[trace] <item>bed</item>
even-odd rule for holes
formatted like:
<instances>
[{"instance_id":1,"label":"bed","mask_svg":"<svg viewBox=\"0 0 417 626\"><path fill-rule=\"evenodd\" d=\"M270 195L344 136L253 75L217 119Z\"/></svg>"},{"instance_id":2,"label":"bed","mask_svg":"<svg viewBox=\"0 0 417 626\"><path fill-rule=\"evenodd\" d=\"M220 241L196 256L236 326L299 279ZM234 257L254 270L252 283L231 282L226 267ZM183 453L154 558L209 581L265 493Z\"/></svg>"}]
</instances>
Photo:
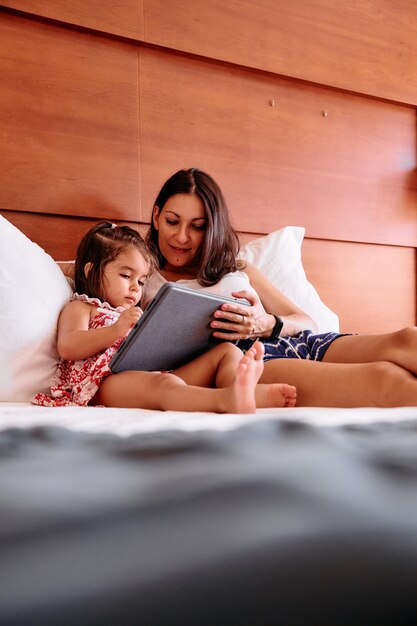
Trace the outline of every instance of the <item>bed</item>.
<instances>
[{"instance_id":1,"label":"bed","mask_svg":"<svg viewBox=\"0 0 417 626\"><path fill-rule=\"evenodd\" d=\"M296 1L289 5L268 0L253 7L244 2L218 3L149 0L114 2L55 3L12 0L0 5L0 33L4 44L0 64L0 127L2 131L0 190L0 624L11 625L177 624L243 626L279 624L332 626L411 625L417 621L417 408L326 408L264 409L250 415L224 415L83 407L43 408L30 405L31 394L46 388L57 362L55 340L57 316L72 292L56 261L74 258L76 242L92 223L105 218L146 231L154 198L162 182L180 167L198 166L212 174L224 189L244 255L315 319L321 331L382 332L416 324L417 191L415 141L417 86L405 60L415 52L414 7L401 0L401 12L385 0L377 11L370 0L353 7L337 3ZM397 45L402 54L388 53Z\"/></svg>"},{"instance_id":2,"label":"bed","mask_svg":"<svg viewBox=\"0 0 417 626\"><path fill-rule=\"evenodd\" d=\"M135 410L79 409L46 410L36 417L24 406L2 406L1 450L0 611L2 624L156 624L241 625L266 624L414 624L416 615L415 587L417 560L416 472L417 426L414 410L294 410L290 416L282 410L246 417L147 413Z\"/></svg>"},{"instance_id":3,"label":"bed","mask_svg":"<svg viewBox=\"0 0 417 626\"><path fill-rule=\"evenodd\" d=\"M167 624L175 623L245 625L278 623L303 624L412 624L416 617L415 583L417 572L417 415L415 407L388 409L342 409L306 408L261 410L249 415L226 415L85 407L43 408L29 404L33 392L45 389L56 366L56 324L60 310L71 294L69 283L51 256L0 215L1 353L0 404L0 571L0 620L2 624ZM303 270L301 260L302 228L287 227L242 246L242 255L269 267L268 256L274 254L274 279L285 290L286 270L295 275ZM338 317L322 302L312 284L305 278L302 302L324 329L338 326Z\"/></svg>"}]
</instances>

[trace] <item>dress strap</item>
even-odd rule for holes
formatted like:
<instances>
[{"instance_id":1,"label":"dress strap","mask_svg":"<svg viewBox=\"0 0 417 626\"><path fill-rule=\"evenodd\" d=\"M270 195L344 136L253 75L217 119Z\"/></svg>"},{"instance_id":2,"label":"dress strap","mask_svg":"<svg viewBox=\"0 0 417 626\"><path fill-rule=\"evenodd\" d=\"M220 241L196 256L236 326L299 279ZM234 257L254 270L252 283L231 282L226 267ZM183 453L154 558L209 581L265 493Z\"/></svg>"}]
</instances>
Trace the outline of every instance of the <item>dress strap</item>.
<instances>
[{"instance_id":1,"label":"dress strap","mask_svg":"<svg viewBox=\"0 0 417 626\"><path fill-rule=\"evenodd\" d=\"M112 307L108 302L103 302L99 299L95 297L90 297L85 294L74 293L72 300L76 300L84 302L105 310L114 311L120 313L125 310L125 307L120 306L116 308Z\"/></svg>"}]
</instances>

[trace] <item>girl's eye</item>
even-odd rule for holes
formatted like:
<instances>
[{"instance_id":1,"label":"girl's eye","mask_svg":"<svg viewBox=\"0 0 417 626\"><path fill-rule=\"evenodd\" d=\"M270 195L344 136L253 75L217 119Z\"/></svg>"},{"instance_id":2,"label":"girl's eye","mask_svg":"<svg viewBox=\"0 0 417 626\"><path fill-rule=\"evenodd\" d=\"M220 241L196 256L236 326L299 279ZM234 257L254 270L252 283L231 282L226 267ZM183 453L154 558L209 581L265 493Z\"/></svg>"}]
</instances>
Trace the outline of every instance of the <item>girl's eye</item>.
<instances>
[{"instance_id":1,"label":"girl's eye","mask_svg":"<svg viewBox=\"0 0 417 626\"><path fill-rule=\"evenodd\" d=\"M145 286L144 285L145 283L143 281L139 280L138 281L139 288L140 286L141 288Z\"/></svg>"},{"instance_id":2,"label":"girl's eye","mask_svg":"<svg viewBox=\"0 0 417 626\"><path fill-rule=\"evenodd\" d=\"M121 277L126 279L130 279L130 275L124 274L120 274Z\"/></svg>"}]
</instances>

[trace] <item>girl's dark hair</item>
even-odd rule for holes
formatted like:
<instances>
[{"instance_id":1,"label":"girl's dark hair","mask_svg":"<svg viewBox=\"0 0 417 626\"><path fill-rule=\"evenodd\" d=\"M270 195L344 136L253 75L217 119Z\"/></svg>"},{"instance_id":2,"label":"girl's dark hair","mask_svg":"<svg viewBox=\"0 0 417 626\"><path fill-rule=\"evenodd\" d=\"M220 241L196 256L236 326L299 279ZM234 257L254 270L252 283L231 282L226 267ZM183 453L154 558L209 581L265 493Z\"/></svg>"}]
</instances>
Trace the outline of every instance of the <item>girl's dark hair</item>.
<instances>
[{"instance_id":1,"label":"girl's dark hair","mask_svg":"<svg viewBox=\"0 0 417 626\"><path fill-rule=\"evenodd\" d=\"M117 226L109 222L100 222L91 228L83 237L78 246L74 270L75 286L77 293L104 300L103 286L103 274L105 266L114 260L129 247L134 247L138 249L152 269L154 265L153 258L148 249L144 240L138 232L128 226ZM84 270L86 263L92 263L91 267L86 277Z\"/></svg>"},{"instance_id":2,"label":"girl's dark hair","mask_svg":"<svg viewBox=\"0 0 417 626\"><path fill-rule=\"evenodd\" d=\"M237 262L236 258L239 250L239 243L237 235L231 225L227 206L221 189L211 176L196 168L179 170L165 182L154 204L160 213L168 199L177 194L196 194L202 200L207 220L205 235L197 262L197 279L199 284L206 286L215 284L226 274L237 270ZM146 237L146 241L160 268L164 268L165 260L160 251L158 240L158 233L152 221Z\"/></svg>"}]
</instances>

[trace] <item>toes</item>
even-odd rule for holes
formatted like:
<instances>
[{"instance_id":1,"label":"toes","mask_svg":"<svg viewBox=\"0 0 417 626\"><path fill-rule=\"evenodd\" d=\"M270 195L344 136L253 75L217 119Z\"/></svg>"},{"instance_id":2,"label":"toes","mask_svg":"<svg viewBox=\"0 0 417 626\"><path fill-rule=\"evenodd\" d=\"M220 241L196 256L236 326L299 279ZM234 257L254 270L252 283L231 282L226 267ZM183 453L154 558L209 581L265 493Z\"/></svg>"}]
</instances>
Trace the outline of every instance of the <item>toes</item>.
<instances>
[{"instance_id":1,"label":"toes","mask_svg":"<svg viewBox=\"0 0 417 626\"><path fill-rule=\"evenodd\" d=\"M253 345L251 349L254 351L255 359L258 360L263 360L265 349L264 350L264 345L262 342L258 341L253 344Z\"/></svg>"},{"instance_id":2,"label":"toes","mask_svg":"<svg viewBox=\"0 0 417 626\"><path fill-rule=\"evenodd\" d=\"M245 357L248 357L248 359L253 360L254 360L256 356L256 352L254 348L254 345L245 352Z\"/></svg>"}]
</instances>

